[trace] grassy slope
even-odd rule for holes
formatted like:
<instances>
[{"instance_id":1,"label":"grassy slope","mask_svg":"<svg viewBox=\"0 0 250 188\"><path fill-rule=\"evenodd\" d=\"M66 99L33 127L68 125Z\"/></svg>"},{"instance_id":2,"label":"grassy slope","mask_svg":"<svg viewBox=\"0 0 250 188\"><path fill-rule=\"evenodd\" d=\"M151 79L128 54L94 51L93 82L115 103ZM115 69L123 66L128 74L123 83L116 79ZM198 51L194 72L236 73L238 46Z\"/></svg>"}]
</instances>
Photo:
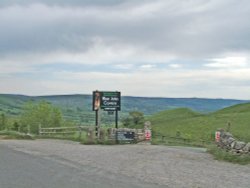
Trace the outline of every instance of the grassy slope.
<instances>
[{"instance_id":1,"label":"grassy slope","mask_svg":"<svg viewBox=\"0 0 250 188\"><path fill-rule=\"evenodd\" d=\"M210 112L230 106L241 103L248 102L242 100L220 99L211 99L189 98L163 98L141 97L133 97L123 96L121 101L122 105L122 111L128 112L135 110L141 111L148 115L164 110L185 107L192 109L196 111L205 112ZM24 103L31 100L35 101L42 100L46 100L50 102L55 105L71 110L77 110L75 109L86 111L92 110L91 104L92 104L92 95L61 95L45 96L33 97L20 95L16 95L0 94L0 108L3 107L2 110L15 108L20 108L22 105Z\"/></svg>"},{"instance_id":2,"label":"grassy slope","mask_svg":"<svg viewBox=\"0 0 250 188\"><path fill-rule=\"evenodd\" d=\"M209 141L213 135L214 131L219 128L227 129L228 121L231 125L230 128L230 132L236 137L244 141L250 142L250 103L245 104L241 104L226 108L213 113L208 114L204 115L184 108L165 111L156 114L150 117L149 119L152 123L154 131L163 135L170 136L175 136L177 131L181 132L181 136L192 139L196 140L203 139Z\"/></svg>"},{"instance_id":3,"label":"grassy slope","mask_svg":"<svg viewBox=\"0 0 250 188\"><path fill-rule=\"evenodd\" d=\"M7 95L4 94L0 95L0 113L4 112L5 113L9 115L19 115L21 113L22 109L22 108L24 104L25 103L30 100L33 100L32 97L30 97L19 95Z\"/></svg>"},{"instance_id":4,"label":"grassy slope","mask_svg":"<svg viewBox=\"0 0 250 188\"><path fill-rule=\"evenodd\" d=\"M95 115L92 109L92 95L61 95L33 97L20 95L8 95L0 94L0 113L5 113L6 115L17 116L21 114L23 105L27 102L31 100L37 102L43 100L49 101L50 102L61 109L64 117L68 120L72 120L76 122L80 122L83 124L94 124L95 119ZM119 112L119 118L126 117L128 112L136 110L143 112L146 115L150 115L164 110L185 107L192 109L196 111L205 112L214 111L229 106L240 103L247 102L245 101L236 100L220 99L210 99L188 98L157 98L135 97L128 97L124 96L122 99L121 112ZM106 112L102 112L102 116L101 119L104 124L109 124L114 122L114 116L109 116Z\"/></svg>"}]
</instances>

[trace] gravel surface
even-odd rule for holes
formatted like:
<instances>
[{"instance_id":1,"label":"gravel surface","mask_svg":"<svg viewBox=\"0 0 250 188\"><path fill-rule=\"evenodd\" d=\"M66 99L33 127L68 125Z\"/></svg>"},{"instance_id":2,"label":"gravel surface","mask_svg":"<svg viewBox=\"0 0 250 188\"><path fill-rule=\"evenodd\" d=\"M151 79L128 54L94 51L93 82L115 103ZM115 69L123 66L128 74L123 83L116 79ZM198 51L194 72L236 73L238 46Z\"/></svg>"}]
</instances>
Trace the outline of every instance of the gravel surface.
<instances>
[{"instance_id":1,"label":"gravel surface","mask_svg":"<svg viewBox=\"0 0 250 188\"><path fill-rule=\"evenodd\" d=\"M87 167L95 170L88 172L102 176L109 176L115 179L120 179L125 178L155 185L155 187L192 187L196 188L200 187L235 188L235 187L250 188L250 165L238 165L225 162L221 162L214 160L212 156L201 149L178 147L155 146L146 144L130 145L117 145L113 146L99 145L82 145L76 142L57 140L39 140L31 141L9 140L3 140L0 144L13 150L36 156L78 169L83 167Z\"/></svg>"}]
</instances>

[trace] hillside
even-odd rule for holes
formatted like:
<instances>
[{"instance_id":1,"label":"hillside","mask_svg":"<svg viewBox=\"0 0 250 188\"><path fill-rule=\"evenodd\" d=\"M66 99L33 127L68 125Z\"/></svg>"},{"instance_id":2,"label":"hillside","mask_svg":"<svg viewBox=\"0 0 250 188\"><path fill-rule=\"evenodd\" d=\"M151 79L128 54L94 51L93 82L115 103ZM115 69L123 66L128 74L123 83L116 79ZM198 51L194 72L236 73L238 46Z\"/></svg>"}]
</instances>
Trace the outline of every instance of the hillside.
<instances>
[{"instance_id":1,"label":"hillside","mask_svg":"<svg viewBox=\"0 0 250 188\"><path fill-rule=\"evenodd\" d=\"M45 100L60 108L62 111L65 118L69 120L73 120L77 122L85 123L89 124L94 122L94 118L95 114L92 110L92 95L65 95L43 96L39 96L35 97L19 95L0 94L0 113L5 113L8 115L16 116L21 114L23 106L26 102L31 101L37 102L43 100ZM180 108L188 108L200 112L204 113L213 112L220 109L237 104L248 102L243 100L219 99L211 99L189 98L157 98L137 97L123 96L121 100L121 111L119 114L120 118L124 117L131 111L141 111L146 115L150 115L164 110ZM106 123L113 122L114 116L108 116L106 112L102 112L102 121Z\"/></svg>"},{"instance_id":2,"label":"hillside","mask_svg":"<svg viewBox=\"0 0 250 188\"><path fill-rule=\"evenodd\" d=\"M197 140L201 139L207 140L211 140L211 137L215 131L219 128L223 128L225 129L229 128L231 133L236 137L245 141L250 141L250 102L245 104L240 104L222 109L212 113L206 114L201 114L193 111L189 109L179 109L169 110L154 114L149 119L152 123L153 131L157 133L168 136L175 136L177 132L180 132L181 136L184 137ZM231 125L228 127L229 123Z\"/></svg>"}]
</instances>

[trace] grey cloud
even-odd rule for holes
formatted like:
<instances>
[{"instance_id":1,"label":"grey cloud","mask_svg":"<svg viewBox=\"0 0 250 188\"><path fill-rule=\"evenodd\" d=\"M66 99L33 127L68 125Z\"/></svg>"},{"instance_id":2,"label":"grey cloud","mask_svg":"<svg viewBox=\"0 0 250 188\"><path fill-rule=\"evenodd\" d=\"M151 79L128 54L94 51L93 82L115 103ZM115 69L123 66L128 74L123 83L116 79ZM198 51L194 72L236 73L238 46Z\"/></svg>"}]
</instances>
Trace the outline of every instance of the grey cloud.
<instances>
[{"instance_id":1,"label":"grey cloud","mask_svg":"<svg viewBox=\"0 0 250 188\"><path fill-rule=\"evenodd\" d=\"M164 14L162 19L168 21L163 29L163 30L156 43L153 39L152 45L161 49L165 49L181 56L211 56L222 53L229 52L236 52L244 50L249 51L250 47L247 38L249 38L250 32L250 25L247 18L250 16L250 3L246 1L218 1L221 2L202 11L195 12L185 12L186 10L192 9L193 4L186 5L187 7L172 17Z\"/></svg>"},{"instance_id":2,"label":"grey cloud","mask_svg":"<svg viewBox=\"0 0 250 188\"><path fill-rule=\"evenodd\" d=\"M248 20L250 16L250 2L246 0L238 1L234 0L194 1L175 0L167 1L118 1L114 0L106 1L76 1L45 1L39 0L13 1L5 0L0 3L0 42L0 55L16 52L21 53L32 53L33 51L48 52L59 50L63 50L75 52L81 52L85 51L93 46L93 38L98 37L102 39L107 45L120 44L125 44L140 48L142 47L157 51L161 51L181 57L188 57L192 58L201 57L211 57L215 55L227 52L234 52L249 51L250 47L248 40L250 36L250 23ZM152 5L157 2L161 5L158 9L149 11L145 7L145 12L133 14L133 10L137 10L136 7L143 9L143 5Z\"/></svg>"},{"instance_id":3,"label":"grey cloud","mask_svg":"<svg viewBox=\"0 0 250 188\"><path fill-rule=\"evenodd\" d=\"M111 6L119 4L125 1L126 0L1 0L0 3L0 7L3 7L15 5L20 5L25 6L36 3L43 4L51 6Z\"/></svg>"}]
</instances>

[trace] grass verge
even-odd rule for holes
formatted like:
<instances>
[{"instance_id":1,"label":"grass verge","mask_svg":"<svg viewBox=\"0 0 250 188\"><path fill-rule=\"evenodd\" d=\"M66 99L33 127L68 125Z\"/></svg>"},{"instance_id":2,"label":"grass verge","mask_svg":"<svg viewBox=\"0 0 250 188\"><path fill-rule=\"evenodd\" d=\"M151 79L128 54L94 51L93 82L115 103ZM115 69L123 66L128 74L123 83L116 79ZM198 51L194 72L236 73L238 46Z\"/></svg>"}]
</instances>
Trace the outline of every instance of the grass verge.
<instances>
[{"instance_id":1,"label":"grass verge","mask_svg":"<svg viewBox=\"0 0 250 188\"><path fill-rule=\"evenodd\" d=\"M214 156L214 159L221 161L225 161L229 162L243 165L250 164L250 155L248 154L235 154L226 150L219 148L215 145L209 145L207 151Z\"/></svg>"},{"instance_id":2,"label":"grass verge","mask_svg":"<svg viewBox=\"0 0 250 188\"><path fill-rule=\"evenodd\" d=\"M0 135L1 139L25 139L30 140L34 139L34 136L33 136L29 134L22 133L14 131L10 131L4 130L5 131L0 131Z\"/></svg>"}]
</instances>

